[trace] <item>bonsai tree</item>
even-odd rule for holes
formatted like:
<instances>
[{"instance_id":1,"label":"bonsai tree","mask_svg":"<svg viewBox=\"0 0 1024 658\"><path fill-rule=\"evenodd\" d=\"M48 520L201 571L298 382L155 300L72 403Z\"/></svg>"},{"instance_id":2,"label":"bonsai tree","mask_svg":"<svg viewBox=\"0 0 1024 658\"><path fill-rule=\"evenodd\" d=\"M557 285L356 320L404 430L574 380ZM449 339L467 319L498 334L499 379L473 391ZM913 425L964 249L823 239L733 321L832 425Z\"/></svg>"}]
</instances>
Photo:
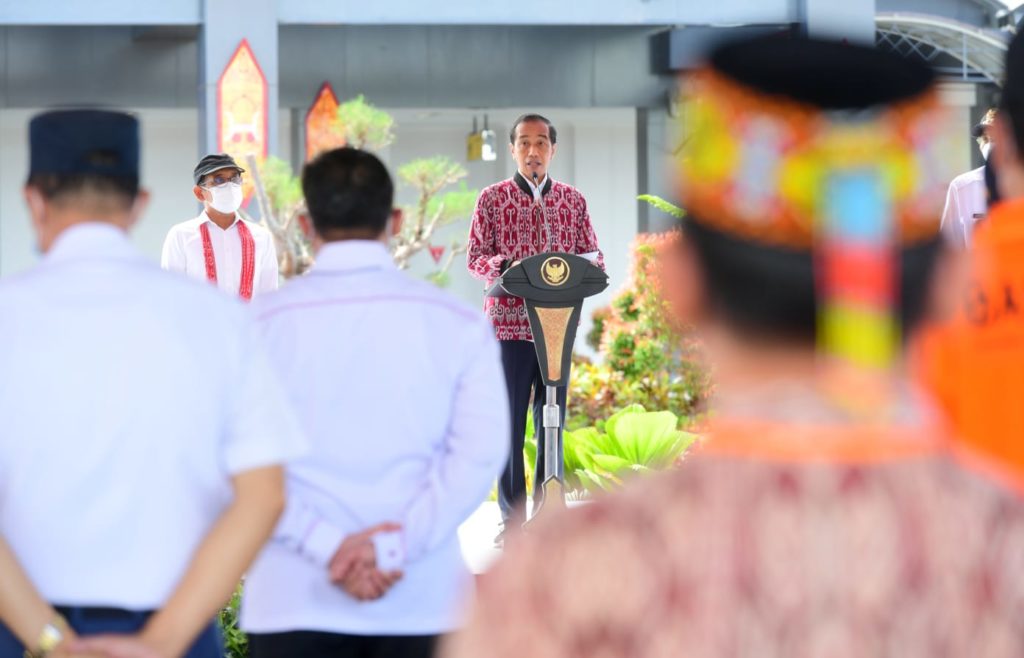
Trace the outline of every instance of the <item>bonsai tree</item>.
<instances>
[{"instance_id":1,"label":"bonsai tree","mask_svg":"<svg viewBox=\"0 0 1024 658\"><path fill-rule=\"evenodd\" d=\"M397 266L405 270L416 253L428 249L440 267L429 277L442 286L456 256L466 250L466 244L454 240L447 248L434 246L431 241L440 227L469 218L478 192L467 188L464 183L456 190L444 190L465 178L467 172L462 166L443 156L415 159L398 168L398 181L417 190L417 203L404 209L404 219L391 243L391 250ZM254 181L262 221L274 236L281 274L286 278L302 274L312 263L309 222L299 180L286 161L271 156L260 164L251 156L246 161ZM388 113L373 106L361 95L338 106L338 124L346 144L366 150L379 150L394 142L394 120ZM442 265L440 259L446 250L447 255Z\"/></svg>"}]
</instances>

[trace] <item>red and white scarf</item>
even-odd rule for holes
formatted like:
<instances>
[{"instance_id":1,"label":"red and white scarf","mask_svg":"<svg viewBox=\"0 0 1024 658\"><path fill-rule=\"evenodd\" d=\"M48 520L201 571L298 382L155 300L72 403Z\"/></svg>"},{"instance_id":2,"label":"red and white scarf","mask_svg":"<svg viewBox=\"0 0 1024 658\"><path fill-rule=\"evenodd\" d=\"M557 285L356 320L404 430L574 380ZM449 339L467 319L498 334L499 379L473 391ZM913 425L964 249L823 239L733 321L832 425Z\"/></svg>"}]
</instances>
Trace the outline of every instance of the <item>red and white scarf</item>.
<instances>
[{"instance_id":1,"label":"red and white scarf","mask_svg":"<svg viewBox=\"0 0 1024 658\"><path fill-rule=\"evenodd\" d=\"M242 247L242 259L239 295L246 300L251 300L253 291L255 271L255 246L253 237L250 231L243 221L239 219L236 223ZM217 267L208 225L205 221L200 227L203 244L203 249L207 279L215 285L218 280Z\"/></svg>"}]
</instances>

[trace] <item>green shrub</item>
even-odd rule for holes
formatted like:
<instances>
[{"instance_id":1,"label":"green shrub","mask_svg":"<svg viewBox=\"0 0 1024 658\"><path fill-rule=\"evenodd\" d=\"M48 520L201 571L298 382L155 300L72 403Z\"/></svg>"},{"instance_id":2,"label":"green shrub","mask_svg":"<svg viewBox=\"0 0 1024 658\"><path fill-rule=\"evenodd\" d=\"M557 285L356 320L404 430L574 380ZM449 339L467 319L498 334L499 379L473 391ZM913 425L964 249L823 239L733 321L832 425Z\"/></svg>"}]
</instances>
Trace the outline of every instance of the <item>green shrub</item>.
<instances>
[{"instance_id":1,"label":"green shrub","mask_svg":"<svg viewBox=\"0 0 1024 658\"><path fill-rule=\"evenodd\" d=\"M220 611L218 619L224 639L225 658L248 658L248 638L238 625L239 609L243 585L240 583L226 606Z\"/></svg>"},{"instance_id":2,"label":"green shrub","mask_svg":"<svg viewBox=\"0 0 1024 658\"><path fill-rule=\"evenodd\" d=\"M670 232L665 234L638 236L633 248L633 260L629 278L610 306L594 312L595 327L600 327L601 335L598 344L601 361L596 363L575 355L569 395L567 427L574 428L595 424L607 415L608 411L638 404L645 408L669 411L686 420L702 410L710 389L707 369L702 359L700 345L689 329L677 327L669 318L665 304L660 295L660 255L675 247L680 234ZM588 342L594 341L594 335L588 335Z\"/></svg>"},{"instance_id":3,"label":"green shrub","mask_svg":"<svg viewBox=\"0 0 1024 658\"><path fill-rule=\"evenodd\" d=\"M572 481L567 474L567 485L592 492L600 490L611 490L620 487L630 476L669 469L680 459L696 439L696 435L679 429L679 418L670 411L647 411L640 405L632 405L609 417L602 427L589 427L565 433L566 473L569 474L570 452L573 460Z\"/></svg>"}]
</instances>

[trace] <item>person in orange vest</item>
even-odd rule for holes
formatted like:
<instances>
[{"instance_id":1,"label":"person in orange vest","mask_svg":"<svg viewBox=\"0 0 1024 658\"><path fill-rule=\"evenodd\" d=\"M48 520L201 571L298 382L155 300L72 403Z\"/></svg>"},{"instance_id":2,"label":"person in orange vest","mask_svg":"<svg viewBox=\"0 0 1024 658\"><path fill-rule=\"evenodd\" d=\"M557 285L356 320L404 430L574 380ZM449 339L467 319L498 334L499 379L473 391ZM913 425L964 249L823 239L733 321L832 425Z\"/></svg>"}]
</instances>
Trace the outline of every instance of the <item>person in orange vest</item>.
<instances>
[{"instance_id":1,"label":"person in orange vest","mask_svg":"<svg viewBox=\"0 0 1024 658\"><path fill-rule=\"evenodd\" d=\"M992 149L988 168L996 173L1000 201L994 204L985 221L979 223L972 237L973 248L960 300L949 319L923 333L916 362L924 382L948 414L960 448L1009 483L1024 489L1024 310L1024 39L1020 34L1009 45L1006 63L1006 81L998 114L989 129L997 146Z\"/></svg>"}]
</instances>

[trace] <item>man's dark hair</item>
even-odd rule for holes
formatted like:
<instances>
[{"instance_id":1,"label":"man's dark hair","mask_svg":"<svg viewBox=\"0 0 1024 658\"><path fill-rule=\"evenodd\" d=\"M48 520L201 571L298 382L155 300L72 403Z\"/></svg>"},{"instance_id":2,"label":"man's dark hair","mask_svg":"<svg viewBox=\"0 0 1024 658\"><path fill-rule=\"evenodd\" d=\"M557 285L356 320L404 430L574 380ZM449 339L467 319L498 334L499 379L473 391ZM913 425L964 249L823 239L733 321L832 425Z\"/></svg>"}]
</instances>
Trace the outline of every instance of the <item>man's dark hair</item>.
<instances>
[{"instance_id":1,"label":"man's dark hair","mask_svg":"<svg viewBox=\"0 0 1024 658\"><path fill-rule=\"evenodd\" d=\"M1016 150L1020 157L1024 158L1024 32L1019 32L1012 40L1007 50L1005 62L1005 81L1000 98L999 111L1008 118Z\"/></svg>"},{"instance_id":2,"label":"man's dark hair","mask_svg":"<svg viewBox=\"0 0 1024 658\"><path fill-rule=\"evenodd\" d=\"M510 143L514 144L516 140L516 134L518 126L522 123L529 122L540 122L545 124L548 128L550 141L552 145L557 144L557 133L554 126L548 119L541 115L533 113L520 115L514 122L509 132Z\"/></svg>"},{"instance_id":3,"label":"man's dark hair","mask_svg":"<svg viewBox=\"0 0 1024 658\"><path fill-rule=\"evenodd\" d=\"M48 174L38 173L29 177L27 185L37 189L47 201L55 203L72 203L75 197L86 195L105 198L119 207L128 208L132 205L139 191L139 180L135 177L109 176L91 173L87 174Z\"/></svg>"},{"instance_id":4,"label":"man's dark hair","mask_svg":"<svg viewBox=\"0 0 1024 658\"><path fill-rule=\"evenodd\" d=\"M303 167L302 187L308 209L315 229L322 236L328 237L333 233L365 233L367 237L375 237L384 231L393 208L394 185L385 165L373 154L354 148L344 147L322 153Z\"/></svg>"},{"instance_id":5,"label":"man's dark hair","mask_svg":"<svg viewBox=\"0 0 1024 658\"><path fill-rule=\"evenodd\" d=\"M684 232L697 255L698 264L706 284L707 298L717 316L728 326L742 335L810 344L815 343L820 299L816 293L814 257L811 252L782 249L753 243L712 229L691 218L685 221ZM899 250L897 297L894 314L899 318L905 337L925 315L930 280L943 243L940 237Z\"/></svg>"}]
</instances>

